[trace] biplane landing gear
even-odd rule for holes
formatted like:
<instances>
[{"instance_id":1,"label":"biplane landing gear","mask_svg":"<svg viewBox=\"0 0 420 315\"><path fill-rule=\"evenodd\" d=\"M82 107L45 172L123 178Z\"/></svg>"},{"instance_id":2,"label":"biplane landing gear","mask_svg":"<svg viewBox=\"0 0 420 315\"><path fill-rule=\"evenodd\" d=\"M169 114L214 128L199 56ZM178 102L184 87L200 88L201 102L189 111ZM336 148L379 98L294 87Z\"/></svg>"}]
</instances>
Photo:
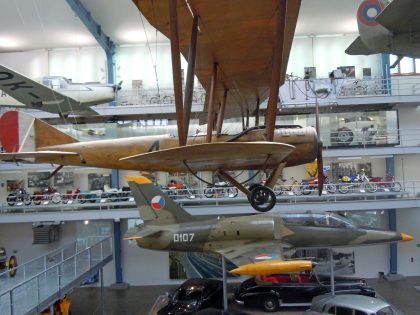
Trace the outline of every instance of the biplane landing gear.
<instances>
[{"instance_id":1,"label":"biplane landing gear","mask_svg":"<svg viewBox=\"0 0 420 315\"><path fill-rule=\"evenodd\" d=\"M258 185L252 185L250 188L250 194L248 197L248 199L253 208L258 211L262 212L266 212L271 210L274 206L276 202L276 199L274 191L270 188L266 186L260 185L256 184Z\"/></svg>"}]
</instances>

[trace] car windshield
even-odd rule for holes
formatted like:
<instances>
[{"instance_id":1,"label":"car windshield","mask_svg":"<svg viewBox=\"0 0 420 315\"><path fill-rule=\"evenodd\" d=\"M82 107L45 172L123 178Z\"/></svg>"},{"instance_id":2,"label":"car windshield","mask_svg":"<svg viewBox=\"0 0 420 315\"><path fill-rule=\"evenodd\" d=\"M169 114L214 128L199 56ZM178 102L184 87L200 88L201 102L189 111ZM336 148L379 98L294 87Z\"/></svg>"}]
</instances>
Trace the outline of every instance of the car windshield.
<instances>
[{"instance_id":1,"label":"car windshield","mask_svg":"<svg viewBox=\"0 0 420 315\"><path fill-rule=\"evenodd\" d=\"M195 302L197 302L201 300L202 292L202 290L196 290L198 289L193 287L188 289L182 288L178 289L173 297L173 301L176 302L188 303L189 304Z\"/></svg>"}]
</instances>

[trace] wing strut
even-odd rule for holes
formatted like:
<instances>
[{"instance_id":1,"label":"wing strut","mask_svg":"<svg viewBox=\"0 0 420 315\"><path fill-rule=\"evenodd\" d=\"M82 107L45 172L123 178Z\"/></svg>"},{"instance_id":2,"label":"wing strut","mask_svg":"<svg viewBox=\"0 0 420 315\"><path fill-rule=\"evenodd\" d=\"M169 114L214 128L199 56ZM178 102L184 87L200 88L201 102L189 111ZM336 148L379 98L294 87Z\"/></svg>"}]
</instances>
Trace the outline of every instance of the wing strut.
<instances>
[{"instance_id":1,"label":"wing strut","mask_svg":"<svg viewBox=\"0 0 420 315\"><path fill-rule=\"evenodd\" d=\"M195 62L196 60L198 24L198 15L194 15L192 28L191 35L191 40L189 49L188 62L185 91L184 106L184 120L185 126L184 131L185 135L185 139L187 139L190 120L194 84Z\"/></svg>"},{"instance_id":2,"label":"wing strut","mask_svg":"<svg viewBox=\"0 0 420 315\"><path fill-rule=\"evenodd\" d=\"M258 127L259 125L260 104L260 100L258 97L257 99L255 113L255 126Z\"/></svg>"},{"instance_id":3,"label":"wing strut","mask_svg":"<svg viewBox=\"0 0 420 315\"><path fill-rule=\"evenodd\" d=\"M185 126L184 124L183 105L181 71L180 52L179 43L178 22L177 1L169 0L169 9L170 31L171 53L173 78L174 90L176 113L177 124L179 141L179 146L185 146L186 142L186 138L184 130Z\"/></svg>"},{"instance_id":4,"label":"wing strut","mask_svg":"<svg viewBox=\"0 0 420 315\"><path fill-rule=\"evenodd\" d=\"M282 69L283 50L285 34L286 13L286 4L287 0L278 0L278 6L276 28L275 44L274 49L272 63L272 70L270 90L269 100L268 102L266 114L266 136L268 141L273 141L274 135L276 117L279 92L281 71Z\"/></svg>"},{"instance_id":5,"label":"wing strut","mask_svg":"<svg viewBox=\"0 0 420 315\"><path fill-rule=\"evenodd\" d=\"M224 92L222 102L220 107L219 112L217 119L217 135L218 137L221 133L224 117L226 102L228 89L225 89Z\"/></svg>"},{"instance_id":6,"label":"wing strut","mask_svg":"<svg viewBox=\"0 0 420 315\"><path fill-rule=\"evenodd\" d=\"M208 107L207 128L206 142L210 143L212 139L212 134L214 122L215 114L216 92L217 79L218 63L214 62L210 89L210 93Z\"/></svg>"}]
</instances>

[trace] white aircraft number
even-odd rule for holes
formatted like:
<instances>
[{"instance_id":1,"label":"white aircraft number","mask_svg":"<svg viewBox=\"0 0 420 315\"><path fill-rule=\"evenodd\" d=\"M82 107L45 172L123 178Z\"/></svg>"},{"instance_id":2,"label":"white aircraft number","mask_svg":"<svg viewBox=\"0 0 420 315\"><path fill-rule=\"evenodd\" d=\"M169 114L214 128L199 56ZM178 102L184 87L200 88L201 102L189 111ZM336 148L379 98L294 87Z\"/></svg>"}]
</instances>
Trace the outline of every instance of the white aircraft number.
<instances>
[{"instance_id":1,"label":"white aircraft number","mask_svg":"<svg viewBox=\"0 0 420 315\"><path fill-rule=\"evenodd\" d=\"M173 241L176 242L190 242L192 241L194 237L194 233L177 233L173 234Z\"/></svg>"}]
</instances>

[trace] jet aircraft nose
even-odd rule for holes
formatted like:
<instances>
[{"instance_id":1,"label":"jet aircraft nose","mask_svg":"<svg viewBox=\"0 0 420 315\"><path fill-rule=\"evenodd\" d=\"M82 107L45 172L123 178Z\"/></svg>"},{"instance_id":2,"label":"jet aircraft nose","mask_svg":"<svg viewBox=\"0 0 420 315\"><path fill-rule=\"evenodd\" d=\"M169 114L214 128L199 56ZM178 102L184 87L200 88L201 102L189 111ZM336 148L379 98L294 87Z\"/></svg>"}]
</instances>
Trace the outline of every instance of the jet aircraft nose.
<instances>
[{"instance_id":1,"label":"jet aircraft nose","mask_svg":"<svg viewBox=\"0 0 420 315\"><path fill-rule=\"evenodd\" d=\"M410 235L405 233L401 233L401 237L402 241L410 241L414 240L414 237Z\"/></svg>"}]
</instances>

